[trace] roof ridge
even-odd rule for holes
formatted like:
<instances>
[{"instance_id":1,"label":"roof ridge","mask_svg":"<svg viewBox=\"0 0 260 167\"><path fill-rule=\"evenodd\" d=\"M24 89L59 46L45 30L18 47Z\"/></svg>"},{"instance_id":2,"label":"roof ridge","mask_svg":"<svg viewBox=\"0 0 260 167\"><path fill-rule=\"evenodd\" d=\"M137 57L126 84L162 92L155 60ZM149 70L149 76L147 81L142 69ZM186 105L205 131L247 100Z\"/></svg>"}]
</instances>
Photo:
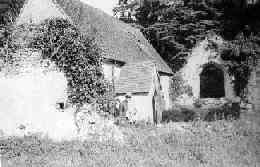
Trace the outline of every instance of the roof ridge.
<instances>
[{"instance_id":1,"label":"roof ridge","mask_svg":"<svg viewBox=\"0 0 260 167\"><path fill-rule=\"evenodd\" d=\"M34 23L38 24L42 21L49 18L55 18L59 17L72 20L71 21L80 31L84 35L91 38L95 38L95 41L101 51L102 56L108 59L116 60L124 62L127 64L135 62L148 61L153 61L159 71L171 76L172 72L170 68L158 53L152 46L148 40L144 37L141 31L117 19L110 16L98 9L92 7L84 3L79 0L26 0L28 5L24 5L24 8L16 22L26 23L30 23L28 19L33 18Z\"/></svg>"},{"instance_id":2,"label":"roof ridge","mask_svg":"<svg viewBox=\"0 0 260 167\"><path fill-rule=\"evenodd\" d=\"M58 0L51 0L53 3L59 10L62 14L67 16L67 20L68 18L70 22L74 24L75 24L71 18L64 10L61 6L57 1Z\"/></svg>"},{"instance_id":3,"label":"roof ridge","mask_svg":"<svg viewBox=\"0 0 260 167\"><path fill-rule=\"evenodd\" d=\"M19 14L16 18L15 23L16 25L25 24L25 23L30 24L38 24L42 23L45 19L52 18L62 18L67 19L71 21L69 16L52 0L25 0L26 2L24 3L20 13Z\"/></svg>"}]
</instances>

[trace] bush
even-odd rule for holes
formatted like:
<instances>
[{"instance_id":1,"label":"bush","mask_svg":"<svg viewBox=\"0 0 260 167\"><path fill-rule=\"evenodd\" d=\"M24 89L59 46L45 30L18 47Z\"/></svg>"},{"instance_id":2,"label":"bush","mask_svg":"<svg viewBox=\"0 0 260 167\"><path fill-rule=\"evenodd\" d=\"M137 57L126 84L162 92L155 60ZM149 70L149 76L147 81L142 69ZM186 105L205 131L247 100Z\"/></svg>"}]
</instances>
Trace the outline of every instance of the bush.
<instances>
[{"instance_id":1,"label":"bush","mask_svg":"<svg viewBox=\"0 0 260 167\"><path fill-rule=\"evenodd\" d=\"M208 109L208 111L205 116L203 120L208 121L213 121L225 119L225 120L238 119L240 116L240 110L239 103L228 103L224 105L223 106L214 108Z\"/></svg>"},{"instance_id":2,"label":"bush","mask_svg":"<svg viewBox=\"0 0 260 167\"><path fill-rule=\"evenodd\" d=\"M196 99L193 105L195 106L193 107L200 108L201 108L203 104L203 103L200 99Z\"/></svg>"},{"instance_id":3,"label":"bush","mask_svg":"<svg viewBox=\"0 0 260 167\"><path fill-rule=\"evenodd\" d=\"M182 107L174 109L171 110L168 110L163 112L162 117L163 122L169 122L171 121L175 122L179 122L183 121L185 122L192 121L199 117L199 112L194 109Z\"/></svg>"},{"instance_id":4,"label":"bush","mask_svg":"<svg viewBox=\"0 0 260 167\"><path fill-rule=\"evenodd\" d=\"M209 108L204 108L206 109L201 108L197 108L179 107L175 108L171 110L164 111L162 116L163 122L171 122L169 121L178 122L182 121L186 122L190 121L194 121L198 119L206 121L210 121L223 120L223 119L228 120L239 119L240 117L240 110L239 103L228 103L219 107ZM197 104L201 104L200 100Z\"/></svg>"},{"instance_id":5,"label":"bush","mask_svg":"<svg viewBox=\"0 0 260 167\"><path fill-rule=\"evenodd\" d=\"M184 80L183 79L181 75L181 73L177 73L172 77L171 88L170 86L171 92L170 90L171 94L172 95L170 95L172 99L172 101L174 101L180 96L184 94L187 94L189 96L193 96L192 87L188 85L186 85Z\"/></svg>"}]
</instances>

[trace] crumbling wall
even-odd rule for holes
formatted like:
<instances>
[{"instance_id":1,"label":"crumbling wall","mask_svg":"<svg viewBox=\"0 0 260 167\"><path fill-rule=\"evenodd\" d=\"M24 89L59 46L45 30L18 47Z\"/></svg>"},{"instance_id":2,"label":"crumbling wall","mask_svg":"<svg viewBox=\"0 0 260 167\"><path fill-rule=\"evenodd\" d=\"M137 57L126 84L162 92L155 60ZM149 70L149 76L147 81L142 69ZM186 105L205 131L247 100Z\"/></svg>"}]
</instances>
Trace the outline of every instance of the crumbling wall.
<instances>
[{"instance_id":1,"label":"crumbling wall","mask_svg":"<svg viewBox=\"0 0 260 167\"><path fill-rule=\"evenodd\" d=\"M180 70L182 77L187 85L191 87L193 96L188 100L189 99L184 100L178 99L176 100L184 102L187 101L189 106L193 100L199 98L200 98L200 75L204 68L206 64L213 64L215 65L222 70L223 70L224 76L225 97L228 98L233 98L235 95L232 82L232 76L230 76L226 67L225 68L225 63L221 58L220 53L218 49L222 45L224 44L224 40L220 37L216 35L213 35L208 37L204 40L199 43L193 48L191 53L190 54L187 59L187 64L185 64L183 68ZM180 98L184 97L183 94ZM186 96L185 94L185 98L189 98Z\"/></svg>"},{"instance_id":2,"label":"crumbling wall","mask_svg":"<svg viewBox=\"0 0 260 167\"><path fill-rule=\"evenodd\" d=\"M258 60L258 64L256 74L256 83L257 87L256 94L257 94L256 99L256 106L255 107L256 111L260 111L260 57Z\"/></svg>"},{"instance_id":3,"label":"crumbling wall","mask_svg":"<svg viewBox=\"0 0 260 167\"><path fill-rule=\"evenodd\" d=\"M194 97L199 98L200 92L200 75L203 69L204 65L208 64L209 63L213 63L217 65L223 70L225 79L225 89L226 97L231 99L234 95L232 83L231 84L232 79L229 75L227 70L224 66L225 62L221 59L219 52L213 48L210 47L210 42L214 42L216 45L220 46L224 43L223 39L218 36L212 36L199 43L192 51L192 52L187 61L187 64L183 67L182 72L184 78L187 82L192 88L193 93Z\"/></svg>"},{"instance_id":4,"label":"crumbling wall","mask_svg":"<svg viewBox=\"0 0 260 167\"><path fill-rule=\"evenodd\" d=\"M251 74L247 87L247 103L245 107L251 111L260 111L260 59L258 59L256 68L251 72Z\"/></svg>"}]
</instances>

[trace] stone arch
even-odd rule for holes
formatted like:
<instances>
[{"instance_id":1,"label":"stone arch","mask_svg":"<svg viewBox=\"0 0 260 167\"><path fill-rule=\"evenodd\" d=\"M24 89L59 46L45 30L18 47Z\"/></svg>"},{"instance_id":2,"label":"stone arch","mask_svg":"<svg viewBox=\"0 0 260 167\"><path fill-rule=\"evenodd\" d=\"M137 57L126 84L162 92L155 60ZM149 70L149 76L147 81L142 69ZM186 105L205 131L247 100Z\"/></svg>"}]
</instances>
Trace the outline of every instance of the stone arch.
<instances>
[{"instance_id":1,"label":"stone arch","mask_svg":"<svg viewBox=\"0 0 260 167\"><path fill-rule=\"evenodd\" d=\"M224 68L220 65L216 63L212 63L212 62L203 65L199 76L200 78L200 98L221 98L226 96L225 85L225 73Z\"/></svg>"}]
</instances>

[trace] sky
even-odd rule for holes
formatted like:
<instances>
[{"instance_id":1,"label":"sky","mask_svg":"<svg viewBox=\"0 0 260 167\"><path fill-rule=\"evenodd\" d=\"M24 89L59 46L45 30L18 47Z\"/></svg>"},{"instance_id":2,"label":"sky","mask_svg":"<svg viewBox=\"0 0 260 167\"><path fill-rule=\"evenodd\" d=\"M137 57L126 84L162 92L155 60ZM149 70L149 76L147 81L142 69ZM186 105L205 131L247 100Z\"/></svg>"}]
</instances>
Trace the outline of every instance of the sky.
<instances>
[{"instance_id":1,"label":"sky","mask_svg":"<svg viewBox=\"0 0 260 167\"><path fill-rule=\"evenodd\" d=\"M102 10L108 14L111 15L113 15L112 9L113 9L118 1L119 0L81 0L81 1L86 3L96 8L98 8Z\"/></svg>"}]
</instances>

